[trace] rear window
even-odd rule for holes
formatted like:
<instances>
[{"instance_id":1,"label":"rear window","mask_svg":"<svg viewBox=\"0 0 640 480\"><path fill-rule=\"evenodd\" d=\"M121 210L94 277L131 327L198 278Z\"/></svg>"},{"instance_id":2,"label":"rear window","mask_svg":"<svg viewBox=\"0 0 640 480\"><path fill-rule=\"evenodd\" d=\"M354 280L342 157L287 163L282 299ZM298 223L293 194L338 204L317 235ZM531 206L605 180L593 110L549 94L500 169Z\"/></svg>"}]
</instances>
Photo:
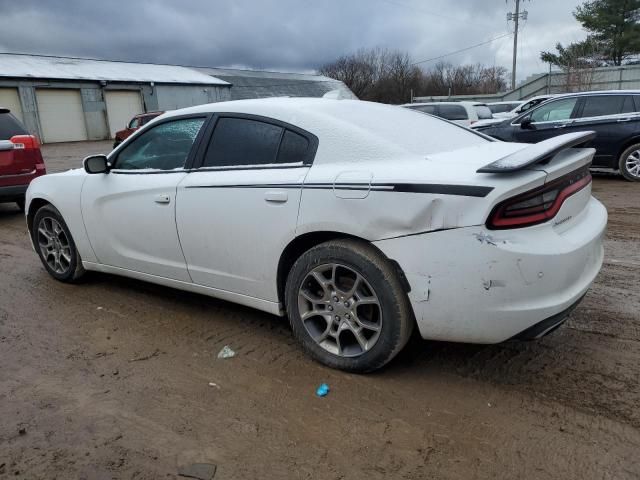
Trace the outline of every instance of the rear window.
<instances>
[{"instance_id":1,"label":"rear window","mask_svg":"<svg viewBox=\"0 0 640 480\"><path fill-rule=\"evenodd\" d=\"M628 113L633 111L633 100L631 96L623 95L601 95L597 96L591 96L585 98L581 116L583 118L620 114L621 113Z\"/></svg>"},{"instance_id":2,"label":"rear window","mask_svg":"<svg viewBox=\"0 0 640 480\"><path fill-rule=\"evenodd\" d=\"M494 113L504 113L509 112L515 108L520 104L518 101L517 103L499 104L491 104L487 105L491 112Z\"/></svg>"},{"instance_id":3,"label":"rear window","mask_svg":"<svg viewBox=\"0 0 640 480\"><path fill-rule=\"evenodd\" d=\"M10 113L0 113L0 140L7 140L16 135L27 135L28 133L18 120Z\"/></svg>"},{"instance_id":4,"label":"rear window","mask_svg":"<svg viewBox=\"0 0 640 480\"><path fill-rule=\"evenodd\" d=\"M420 105L422 106L409 107L409 108L425 113L434 115L436 110L436 105Z\"/></svg>"},{"instance_id":5,"label":"rear window","mask_svg":"<svg viewBox=\"0 0 640 480\"><path fill-rule=\"evenodd\" d=\"M486 119L490 119L494 118L492 112L488 106L484 105L477 105L473 108L475 108L478 118L478 119L482 120Z\"/></svg>"},{"instance_id":6,"label":"rear window","mask_svg":"<svg viewBox=\"0 0 640 480\"><path fill-rule=\"evenodd\" d=\"M459 105L452 105L440 104L439 107L439 116L448 120L468 120L468 116L466 110L463 106Z\"/></svg>"}]
</instances>

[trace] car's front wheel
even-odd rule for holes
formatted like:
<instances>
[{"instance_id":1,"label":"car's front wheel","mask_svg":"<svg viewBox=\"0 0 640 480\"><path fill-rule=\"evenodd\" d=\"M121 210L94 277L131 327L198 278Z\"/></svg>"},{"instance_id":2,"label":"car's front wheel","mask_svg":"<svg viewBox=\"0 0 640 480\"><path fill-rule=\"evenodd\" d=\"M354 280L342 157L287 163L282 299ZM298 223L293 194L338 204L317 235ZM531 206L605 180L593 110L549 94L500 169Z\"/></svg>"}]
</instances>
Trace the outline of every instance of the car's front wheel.
<instances>
[{"instance_id":1,"label":"car's front wheel","mask_svg":"<svg viewBox=\"0 0 640 480\"><path fill-rule=\"evenodd\" d=\"M625 150L621 155L619 161L619 169L622 176L629 181L640 181L640 144L634 144Z\"/></svg>"},{"instance_id":2,"label":"car's front wheel","mask_svg":"<svg viewBox=\"0 0 640 480\"><path fill-rule=\"evenodd\" d=\"M40 208L34 216L31 228L32 241L45 268L51 276L60 281L67 282L73 282L79 279L85 272L82 262L68 227L58 210L51 205L45 205Z\"/></svg>"},{"instance_id":3,"label":"car's front wheel","mask_svg":"<svg viewBox=\"0 0 640 480\"><path fill-rule=\"evenodd\" d=\"M313 358L330 367L355 372L369 372L382 367L399 353L410 337L415 322L409 301L393 265L375 248L365 242L348 239L331 241L319 245L305 252L295 263L290 272L286 285L286 307L295 337L301 342L304 348Z\"/></svg>"}]
</instances>

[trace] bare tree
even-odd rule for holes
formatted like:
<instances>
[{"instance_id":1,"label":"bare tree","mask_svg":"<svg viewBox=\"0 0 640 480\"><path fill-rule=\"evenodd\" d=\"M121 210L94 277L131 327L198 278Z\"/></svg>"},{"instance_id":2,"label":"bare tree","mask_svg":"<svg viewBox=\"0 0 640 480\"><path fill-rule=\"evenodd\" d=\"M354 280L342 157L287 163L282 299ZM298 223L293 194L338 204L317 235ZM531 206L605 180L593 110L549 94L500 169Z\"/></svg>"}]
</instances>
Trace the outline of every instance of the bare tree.
<instances>
[{"instance_id":1,"label":"bare tree","mask_svg":"<svg viewBox=\"0 0 640 480\"><path fill-rule=\"evenodd\" d=\"M506 70L502 67L487 67L480 64L457 66L443 62L436 64L432 70L425 71L414 65L408 53L395 50L377 48L373 49L362 49L353 54L341 56L336 60L321 67L318 73L343 81L360 99L389 103L404 103L410 101L412 91L417 95L434 95L463 94L495 93L506 88Z\"/></svg>"}]
</instances>

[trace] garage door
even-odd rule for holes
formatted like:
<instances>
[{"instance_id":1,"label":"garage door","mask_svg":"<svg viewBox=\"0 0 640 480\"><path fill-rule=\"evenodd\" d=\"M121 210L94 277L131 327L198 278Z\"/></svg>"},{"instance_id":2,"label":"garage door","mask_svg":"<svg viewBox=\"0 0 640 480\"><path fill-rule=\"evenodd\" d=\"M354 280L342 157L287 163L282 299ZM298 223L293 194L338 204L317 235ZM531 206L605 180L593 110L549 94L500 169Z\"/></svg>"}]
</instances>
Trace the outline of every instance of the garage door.
<instances>
[{"instance_id":1,"label":"garage door","mask_svg":"<svg viewBox=\"0 0 640 480\"><path fill-rule=\"evenodd\" d=\"M116 132L125 128L128 124L132 117L140 113L144 113L140 93L136 91L105 91L105 99L110 130L111 138L114 138Z\"/></svg>"},{"instance_id":2,"label":"garage door","mask_svg":"<svg viewBox=\"0 0 640 480\"><path fill-rule=\"evenodd\" d=\"M21 105L18 93L18 89L12 88L0 88L0 107L9 108L12 114L16 117L21 121L23 120Z\"/></svg>"},{"instance_id":3,"label":"garage door","mask_svg":"<svg viewBox=\"0 0 640 480\"><path fill-rule=\"evenodd\" d=\"M81 98L80 91L69 89L36 89L36 96L43 139L45 143L72 141L88 140Z\"/></svg>"}]
</instances>

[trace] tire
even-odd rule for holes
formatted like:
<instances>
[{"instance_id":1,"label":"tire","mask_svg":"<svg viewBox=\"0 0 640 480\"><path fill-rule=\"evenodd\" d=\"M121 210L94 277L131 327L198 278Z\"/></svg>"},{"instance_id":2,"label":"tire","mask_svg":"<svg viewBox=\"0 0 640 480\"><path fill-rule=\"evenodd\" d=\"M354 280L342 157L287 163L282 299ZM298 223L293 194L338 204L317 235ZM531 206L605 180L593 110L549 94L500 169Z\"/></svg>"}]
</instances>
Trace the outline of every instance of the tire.
<instances>
[{"instance_id":1,"label":"tire","mask_svg":"<svg viewBox=\"0 0 640 480\"><path fill-rule=\"evenodd\" d=\"M82 262L69 229L59 211L51 205L44 205L35 213L31 228L31 233L33 244L47 272L54 278L62 282L71 283L78 281L85 273Z\"/></svg>"},{"instance_id":2,"label":"tire","mask_svg":"<svg viewBox=\"0 0 640 480\"><path fill-rule=\"evenodd\" d=\"M410 338L415 322L411 306L393 265L373 246L363 241L346 239L325 242L303 253L294 264L288 276L285 289L285 302L294 335L311 357L329 367L356 373L371 372L384 366L400 352Z\"/></svg>"},{"instance_id":3,"label":"tire","mask_svg":"<svg viewBox=\"0 0 640 480\"><path fill-rule=\"evenodd\" d=\"M640 182L640 143L631 146L622 153L619 160L619 168L620 174L627 180L629 181Z\"/></svg>"},{"instance_id":4,"label":"tire","mask_svg":"<svg viewBox=\"0 0 640 480\"><path fill-rule=\"evenodd\" d=\"M16 199L16 203L20 211L23 212L25 211L25 199L24 197L17 200Z\"/></svg>"}]
</instances>

